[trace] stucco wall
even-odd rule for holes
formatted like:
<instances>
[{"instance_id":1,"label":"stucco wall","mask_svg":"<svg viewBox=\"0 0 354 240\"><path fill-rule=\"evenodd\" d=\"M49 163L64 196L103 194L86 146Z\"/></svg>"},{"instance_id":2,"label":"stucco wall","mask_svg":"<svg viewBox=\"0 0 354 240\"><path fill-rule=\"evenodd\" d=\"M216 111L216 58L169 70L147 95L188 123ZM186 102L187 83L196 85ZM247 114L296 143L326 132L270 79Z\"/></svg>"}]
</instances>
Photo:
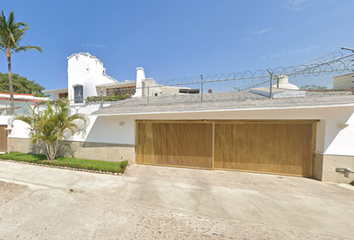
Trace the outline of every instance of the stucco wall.
<instances>
[{"instance_id":1,"label":"stucco wall","mask_svg":"<svg viewBox=\"0 0 354 240\"><path fill-rule=\"evenodd\" d=\"M126 144L99 143L93 142L88 142L66 141L66 145L63 149L58 155L86 159L119 162L127 160L130 163L134 163L135 159L135 146ZM17 151L15 152L32 153L41 153L40 149L34 146L30 143L30 139L26 138L16 138L12 137L8 139L8 149L10 152Z\"/></svg>"},{"instance_id":2,"label":"stucco wall","mask_svg":"<svg viewBox=\"0 0 354 240\"><path fill-rule=\"evenodd\" d=\"M104 73L105 69L101 61L95 57L88 54L82 53L71 55L68 59L68 97L70 100L74 100L74 87L78 85L83 85L83 98L85 99L90 96L97 96L96 85L115 82L114 80Z\"/></svg>"},{"instance_id":3,"label":"stucco wall","mask_svg":"<svg viewBox=\"0 0 354 240\"><path fill-rule=\"evenodd\" d=\"M347 183L354 181L354 173L350 173L348 177L341 173L336 172L336 168L349 168L354 170L354 156L332 155L316 154L315 163L314 174L314 178L319 180L328 182Z\"/></svg>"}]
</instances>

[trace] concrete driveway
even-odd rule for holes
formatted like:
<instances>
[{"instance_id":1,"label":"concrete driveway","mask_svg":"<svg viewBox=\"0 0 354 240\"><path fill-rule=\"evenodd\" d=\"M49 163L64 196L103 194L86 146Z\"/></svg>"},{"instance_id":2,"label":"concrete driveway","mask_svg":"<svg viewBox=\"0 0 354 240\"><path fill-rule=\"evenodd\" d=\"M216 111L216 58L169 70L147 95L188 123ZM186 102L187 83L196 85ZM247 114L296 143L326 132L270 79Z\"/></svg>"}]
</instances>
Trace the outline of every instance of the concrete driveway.
<instances>
[{"instance_id":1,"label":"concrete driveway","mask_svg":"<svg viewBox=\"0 0 354 240\"><path fill-rule=\"evenodd\" d=\"M0 162L0 181L7 182L0 185L0 239L50 239L217 239L354 239L353 231L354 227L354 186L323 183L310 179L247 173L220 171L210 171L137 165L131 166L125 176L112 176L34 166L16 163Z\"/></svg>"}]
</instances>

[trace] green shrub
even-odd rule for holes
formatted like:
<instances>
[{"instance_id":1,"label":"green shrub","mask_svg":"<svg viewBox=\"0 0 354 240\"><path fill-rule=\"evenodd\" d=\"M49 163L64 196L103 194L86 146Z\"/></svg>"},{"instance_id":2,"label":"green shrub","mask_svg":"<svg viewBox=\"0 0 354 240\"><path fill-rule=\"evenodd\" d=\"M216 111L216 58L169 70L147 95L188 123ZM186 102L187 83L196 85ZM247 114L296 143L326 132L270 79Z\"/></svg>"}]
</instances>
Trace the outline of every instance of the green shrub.
<instances>
[{"instance_id":1,"label":"green shrub","mask_svg":"<svg viewBox=\"0 0 354 240\"><path fill-rule=\"evenodd\" d=\"M75 158L63 157L59 157L54 160L47 160L46 156L37 154L28 154L16 152L12 152L4 155L0 155L0 159L13 160L33 163L51 165L57 166L74 168L101 171L106 171L116 173L124 173L124 172L128 164L128 161L118 162L103 161L95 160L81 159Z\"/></svg>"},{"instance_id":2,"label":"green shrub","mask_svg":"<svg viewBox=\"0 0 354 240\"><path fill-rule=\"evenodd\" d=\"M354 186L354 180L350 182L350 185Z\"/></svg>"},{"instance_id":3,"label":"green shrub","mask_svg":"<svg viewBox=\"0 0 354 240\"><path fill-rule=\"evenodd\" d=\"M131 98L132 97L128 94L124 94L126 95L119 95L105 96L103 97L104 101L114 101L123 100L129 98ZM85 101L85 103L98 102L100 102L102 98L101 96L90 96L92 97L87 97Z\"/></svg>"},{"instance_id":4,"label":"green shrub","mask_svg":"<svg viewBox=\"0 0 354 240\"><path fill-rule=\"evenodd\" d=\"M96 102L100 102L101 101L101 97L99 96L90 96L92 97L87 97L85 101L85 103Z\"/></svg>"},{"instance_id":5,"label":"green shrub","mask_svg":"<svg viewBox=\"0 0 354 240\"><path fill-rule=\"evenodd\" d=\"M119 100L123 100L128 98L128 95L120 95L119 98Z\"/></svg>"}]
</instances>

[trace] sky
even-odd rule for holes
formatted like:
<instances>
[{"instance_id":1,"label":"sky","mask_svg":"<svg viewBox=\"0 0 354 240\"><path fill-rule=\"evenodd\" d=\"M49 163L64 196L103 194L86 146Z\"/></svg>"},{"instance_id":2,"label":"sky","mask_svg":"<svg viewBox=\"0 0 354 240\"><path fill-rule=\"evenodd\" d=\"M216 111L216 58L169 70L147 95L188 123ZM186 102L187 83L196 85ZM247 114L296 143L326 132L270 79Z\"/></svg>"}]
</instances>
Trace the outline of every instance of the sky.
<instances>
[{"instance_id":1,"label":"sky","mask_svg":"<svg viewBox=\"0 0 354 240\"><path fill-rule=\"evenodd\" d=\"M119 81L134 80L136 76L136 67L143 67L147 77L152 77L158 82L162 80L212 74L252 71L282 66L284 67L301 64L324 54L337 50L342 46L354 47L354 36L352 12L354 5L354 0L194 0L108 0L96 1L66 0L57 1L37 0L27 1L11 0L0 0L0 8L7 17L12 10L15 14L16 20L26 22L30 27L20 44L39 46L43 47L44 53L35 51L16 53L12 54L12 71L38 83L47 89L67 88L67 57L74 53L87 52L101 60L107 70L107 74ZM7 64L5 54L0 51L0 72L7 73Z\"/></svg>"}]
</instances>

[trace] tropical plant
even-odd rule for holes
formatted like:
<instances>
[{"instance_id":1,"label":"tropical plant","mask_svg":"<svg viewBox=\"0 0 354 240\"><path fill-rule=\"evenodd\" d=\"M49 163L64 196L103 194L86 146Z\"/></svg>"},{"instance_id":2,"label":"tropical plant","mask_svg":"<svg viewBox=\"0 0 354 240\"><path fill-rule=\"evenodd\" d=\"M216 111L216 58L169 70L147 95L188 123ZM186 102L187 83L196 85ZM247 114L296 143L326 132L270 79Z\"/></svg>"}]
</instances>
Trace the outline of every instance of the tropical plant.
<instances>
[{"instance_id":1,"label":"tropical plant","mask_svg":"<svg viewBox=\"0 0 354 240\"><path fill-rule=\"evenodd\" d=\"M8 67L9 85L10 98L11 110L11 114L13 114L14 105L13 88L12 78L11 61L11 57L13 53L22 51L35 50L42 52L42 48L37 46L29 46L31 45L23 46L19 46L20 41L21 41L23 36L29 27L25 22L20 22L16 23L15 20L14 12L11 12L7 20L3 10L0 19L0 50L4 52L6 55Z\"/></svg>"},{"instance_id":2,"label":"tropical plant","mask_svg":"<svg viewBox=\"0 0 354 240\"><path fill-rule=\"evenodd\" d=\"M72 136L84 132L88 125L89 121L87 117L83 114L75 113L77 114L71 114L71 110L68 105L68 101L60 101L53 104L48 102L46 106L39 107L39 106L30 107L26 115L17 115L11 118L10 123L11 125L14 120L20 120L28 124L29 126L31 138L31 142L42 150L48 160L54 160L56 157L60 148L63 144L65 139L66 140Z\"/></svg>"}]
</instances>

